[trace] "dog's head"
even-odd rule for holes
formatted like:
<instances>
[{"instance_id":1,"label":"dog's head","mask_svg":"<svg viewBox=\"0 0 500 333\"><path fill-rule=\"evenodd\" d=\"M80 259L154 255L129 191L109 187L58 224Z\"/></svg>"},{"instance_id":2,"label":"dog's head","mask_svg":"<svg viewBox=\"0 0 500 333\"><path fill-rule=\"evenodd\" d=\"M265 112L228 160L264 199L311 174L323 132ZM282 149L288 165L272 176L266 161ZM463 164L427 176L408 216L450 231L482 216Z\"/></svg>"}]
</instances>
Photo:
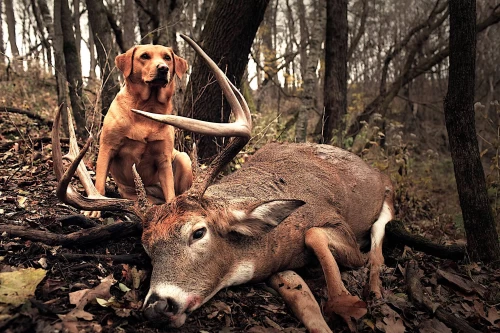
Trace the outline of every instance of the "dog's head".
<instances>
[{"instance_id":1,"label":"dog's head","mask_svg":"<svg viewBox=\"0 0 500 333\"><path fill-rule=\"evenodd\" d=\"M133 47L123 54L117 56L115 60L116 66L123 74L125 79L133 83L143 83L153 87L163 87L172 81L174 73L180 78L184 75L188 68L186 60L176 55L170 47L166 47L159 45L139 45Z\"/></svg>"}]
</instances>

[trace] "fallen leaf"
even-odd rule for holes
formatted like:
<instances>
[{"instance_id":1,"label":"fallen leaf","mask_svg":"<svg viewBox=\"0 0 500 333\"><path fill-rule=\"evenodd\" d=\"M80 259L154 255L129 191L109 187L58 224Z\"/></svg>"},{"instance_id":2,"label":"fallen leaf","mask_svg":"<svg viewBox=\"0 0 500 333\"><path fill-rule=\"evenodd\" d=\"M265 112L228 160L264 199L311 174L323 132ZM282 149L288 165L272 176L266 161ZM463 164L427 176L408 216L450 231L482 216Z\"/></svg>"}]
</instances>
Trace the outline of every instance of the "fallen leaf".
<instances>
[{"instance_id":1,"label":"fallen leaf","mask_svg":"<svg viewBox=\"0 0 500 333\"><path fill-rule=\"evenodd\" d=\"M421 333L452 333L452 330L439 320L435 318L432 318L421 323L419 331Z\"/></svg>"},{"instance_id":2,"label":"fallen leaf","mask_svg":"<svg viewBox=\"0 0 500 333\"><path fill-rule=\"evenodd\" d=\"M379 308L384 316L382 320L377 320L376 327L380 330L386 333L401 333L405 332L405 327L402 320L399 315L386 304L384 304Z\"/></svg>"},{"instance_id":3,"label":"fallen leaf","mask_svg":"<svg viewBox=\"0 0 500 333\"><path fill-rule=\"evenodd\" d=\"M86 289L77 291L70 294L70 303L76 305L76 307L66 315L58 315L63 320L74 320L77 318L81 318L87 320L93 320L93 315L85 311L84 312L84 307L89 303L98 298L111 299L110 288L117 280L114 280L112 274L102 280L100 284L96 287L92 289Z\"/></svg>"},{"instance_id":4,"label":"fallen leaf","mask_svg":"<svg viewBox=\"0 0 500 333\"><path fill-rule=\"evenodd\" d=\"M14 306L18 306L22 304L32 296L34 295L36 288L46 275L46 271L42 269L27 268L29 269L22 269L17 271L0 273L0 303L8 304Z\"/></svg>"},{"instance_id":5,"label":"fallen leaf","mask_svg":"<svg viewBox=\"0 0 500 333\"><path fill-rule=\"evenodd\" d=\"M459 288L463 291L467 293L471 293L474 291L474 287L472 282L452 273L438 269L437 272L438 277L444 279L453 285Z\"/></svg>"}]
</instances>

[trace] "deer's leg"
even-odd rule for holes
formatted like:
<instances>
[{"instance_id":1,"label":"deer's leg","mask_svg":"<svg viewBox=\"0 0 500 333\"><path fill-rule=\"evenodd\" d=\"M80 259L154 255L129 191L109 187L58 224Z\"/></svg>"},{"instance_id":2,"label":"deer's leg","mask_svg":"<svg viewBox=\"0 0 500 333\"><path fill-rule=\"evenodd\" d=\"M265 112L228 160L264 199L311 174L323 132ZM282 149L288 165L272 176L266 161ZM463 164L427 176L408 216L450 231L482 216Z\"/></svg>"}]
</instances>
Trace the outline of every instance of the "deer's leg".
<instances>
[{"instance_id":1,"label":"deer's leg","mask_svg":"<svg viewBox=\"0 0 500 333\"><path fill-rule=\"evenodd\" d=\"M380 269L384 262L382 251L382 244L385 233L385 225L392 220L394 216L392 203L388 198L384 203L380 214L376 222L372 225L371 234L371 249L369 255L368 263L370 271L369 286L371 291L377 299L382 297L380 276Z\"/></svg>"},{"instance_id":2,"label":"deer's leg","mask_svg":"<svg viewBox=\"0 0 500 333\"><path fill-rule=\"evenodd\" d=\"M362 266L364 262L363 258L352 233L341 226L337 227L333 227L311 228L306 232L305 239L306 246L313 251L320 263L323 270L327 286L328 300L325 308L325 312L329 313L333 312L341 316L351 328L352 323L351 318L359 319L367 312L365 303L356 296L350 295L343 283L341 277L339 267L336 260L342 265L348 267L358 267Z\"/></svg>"},{"instance_id":3,"label":"deer's leg","mask_svg":"<svg viewBox=\"0 0 500 333\"><path fill-rule=\"evenodd\" d=\"M278 292L283 298L288 307L292 310L296 317L302 322L309 332L322 333L330 333L332 332L324 319L320 308L311 291L303 279L293 271L289 270L275 274L269 278L268 282L270 286Z\"/></svg>"}]
</instances>

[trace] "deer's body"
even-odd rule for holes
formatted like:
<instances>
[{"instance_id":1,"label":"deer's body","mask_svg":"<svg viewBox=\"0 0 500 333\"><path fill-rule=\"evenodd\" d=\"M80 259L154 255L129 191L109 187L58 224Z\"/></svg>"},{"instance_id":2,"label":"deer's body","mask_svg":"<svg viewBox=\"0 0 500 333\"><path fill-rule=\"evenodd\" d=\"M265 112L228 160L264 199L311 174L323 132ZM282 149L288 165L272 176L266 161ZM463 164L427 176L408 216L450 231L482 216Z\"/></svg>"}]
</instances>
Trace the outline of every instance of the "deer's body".
<instances>
[{"instance_id":1,"label":"deer's body","mask_svg":"<svg viewBox=\"0 0 500 333\"><path fill-rule=\"evenodd\" d=\"M343 229L349 237L353 236L352 245L358 247L366 247L370 242L370 234L371 226L380 214L386 195L386 190L391 191L391 184L387 176L371 168L357 156L346 151L329 145L297 144L283 144L276 143L266 145L261 149L238 171L225 177L218 183L210 186L203 197L209 206L213 202L214 209L237 210L243 211L264 201L296 199L306 203L271 231L249 243L245 242L232 244L237 258L255 258L255 275L251 281L258 281L268 278L271 274L287 269L299 268L310 262L311 252L305 248L305 231L313 227L326 227ZM380 187L380 183L385 183L387 187ZM346 223L351 230L347 234Z\"/></svg>"}]
</instances>

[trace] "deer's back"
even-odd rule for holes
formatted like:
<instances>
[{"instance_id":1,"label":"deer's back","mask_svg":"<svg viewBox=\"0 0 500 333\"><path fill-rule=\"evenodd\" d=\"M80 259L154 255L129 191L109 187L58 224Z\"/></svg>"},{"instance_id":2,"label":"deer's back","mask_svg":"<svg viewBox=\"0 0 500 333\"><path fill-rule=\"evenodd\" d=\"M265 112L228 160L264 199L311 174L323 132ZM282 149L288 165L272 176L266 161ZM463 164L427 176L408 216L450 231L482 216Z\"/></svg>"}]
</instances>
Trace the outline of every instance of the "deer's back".
<instances>
[{"instance_id":1,"label":"deer's back","mask_svg":"<svg viewBox=\"0 0 500 333\"><path fill-rule=\"evenodd\" d=\"M218 197L229 204L240 203L243 209L256 202L277 199L301 199L307 204L290 216L287 223L301 224L305 227L318 225L315 223L326 223L337 222L328 220L341 218L347 222L358 239L364 237L379 214L385 197L386 190L391 190L389 178L367 165L362 159L355 155L339 148L327 145L310 144L272 143L264 146L238 171L224 178L217 184L210 186L206 195Z\"/></svg>"}]
</instances>

